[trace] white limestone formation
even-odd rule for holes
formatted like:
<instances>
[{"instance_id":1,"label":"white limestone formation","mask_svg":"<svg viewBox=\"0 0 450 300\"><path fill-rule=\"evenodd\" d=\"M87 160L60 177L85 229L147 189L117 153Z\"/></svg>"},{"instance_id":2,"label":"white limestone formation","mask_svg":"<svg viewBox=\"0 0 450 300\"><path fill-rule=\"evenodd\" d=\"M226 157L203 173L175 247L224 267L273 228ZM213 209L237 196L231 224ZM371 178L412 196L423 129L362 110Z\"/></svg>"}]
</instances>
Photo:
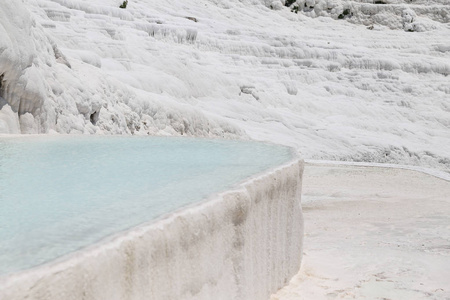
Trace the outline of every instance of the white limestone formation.
<instances>
[{"instance_id":1,"label":"white limestone formation","mask_svg":"<svg viewBox=\"0 0 450 300\"><path fill-rule=\"evenodd\" d=\"M218 0L130 1L126 9L120 9L117 0L25 0L2 2L0 13L0 133L52 133L176 135L254 139L289 145L298 149L305 158L400 163L450 170L449 104L450 36L448 0L414 1L386 0L367 1L329 0L299 0L286 7L287 1L271 0ZM290 11L298 6L297 13Z\"/></svg>"},{"instance_id":2,"label":"white limestone formation","mask_svg":"<svg viewBox=\"0 0 450 300\"><path fill-rule=\"evenodd\" d=\"M303 162L296 160L244 182L235 189L215 196L200 204L183 209L157 221L120 234L112 239L64 258L59 261L8 277L0 282L0 299L5 300L27 299L31 300L128 299L161 299L194 300L205 299L266 300L273 293L288 283L291 277L298 272L302 256L303 220L300 199Z\"/></svg>"}]
</instances>

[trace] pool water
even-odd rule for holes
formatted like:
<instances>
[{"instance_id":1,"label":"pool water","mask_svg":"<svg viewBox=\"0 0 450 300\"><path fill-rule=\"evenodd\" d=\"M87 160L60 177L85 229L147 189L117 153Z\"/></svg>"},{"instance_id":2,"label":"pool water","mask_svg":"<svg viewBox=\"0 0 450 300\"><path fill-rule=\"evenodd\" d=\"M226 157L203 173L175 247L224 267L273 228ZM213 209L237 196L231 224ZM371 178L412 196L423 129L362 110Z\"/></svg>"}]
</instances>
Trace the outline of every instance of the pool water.
<instances>
[{"instance_id":1,"label":"pool water","mask_svg":"<svg viewBox=\"0 0 450 300\"><path fill-rule=\"evenodd\" d=\"M0 138L0 277L45 263L89 245L111 235L149 221L179 208L202 200L212 194L226 190L252 175L284 163L293 158L292 150L286 147L254 142L158 137L39 136L35 137L10 137Z\"/></svg>"}]
</instances>

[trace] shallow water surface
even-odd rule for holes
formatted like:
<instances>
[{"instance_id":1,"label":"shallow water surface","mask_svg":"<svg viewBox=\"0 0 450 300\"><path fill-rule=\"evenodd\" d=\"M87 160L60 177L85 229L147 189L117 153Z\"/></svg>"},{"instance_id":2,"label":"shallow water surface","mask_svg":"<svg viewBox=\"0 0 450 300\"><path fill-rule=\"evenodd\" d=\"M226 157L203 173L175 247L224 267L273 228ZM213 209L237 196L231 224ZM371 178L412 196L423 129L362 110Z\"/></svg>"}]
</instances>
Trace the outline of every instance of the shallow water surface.
<instances>
[{"instance_id":1,"label":"shallow water surface","mask_svg":"<svg viewBox=\"0 0 450 300\"><path fill-rule=\"evenodd\" d=\"M250 176L291 160L293 156L290 148L255 142L176 138L66 136L62 137L13 137L0 138L0 276L12 273L42 264L96 242L105 237L151 220L184 206L200 201L209 195L228 189Z\"/></svg>"}]
</instances>

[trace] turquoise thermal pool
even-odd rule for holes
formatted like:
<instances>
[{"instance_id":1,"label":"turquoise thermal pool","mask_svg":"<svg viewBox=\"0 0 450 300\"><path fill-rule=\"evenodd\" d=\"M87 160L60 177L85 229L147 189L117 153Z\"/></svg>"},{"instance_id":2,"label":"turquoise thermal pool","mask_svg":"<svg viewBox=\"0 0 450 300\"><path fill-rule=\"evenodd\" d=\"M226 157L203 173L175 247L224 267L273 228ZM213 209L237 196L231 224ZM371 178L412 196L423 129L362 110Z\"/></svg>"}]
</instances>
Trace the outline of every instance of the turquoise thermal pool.
<instances>
[{"instance_id":1,"label":"turquoise thermal pool","mask_svg":"<svg viewBox=\"0 0 450 300\"><path fill-rule=\"evenodd\" d=\"M294 155L291 148L269 144L253 142L179 138L63 136L64 137L40 136L36 137L0 137L0 277L40 265L97 242L104 238L152 220L183 207L200 201L211 195L231 188L248 177L290 161Z\"/></svg>"}]
</instances>

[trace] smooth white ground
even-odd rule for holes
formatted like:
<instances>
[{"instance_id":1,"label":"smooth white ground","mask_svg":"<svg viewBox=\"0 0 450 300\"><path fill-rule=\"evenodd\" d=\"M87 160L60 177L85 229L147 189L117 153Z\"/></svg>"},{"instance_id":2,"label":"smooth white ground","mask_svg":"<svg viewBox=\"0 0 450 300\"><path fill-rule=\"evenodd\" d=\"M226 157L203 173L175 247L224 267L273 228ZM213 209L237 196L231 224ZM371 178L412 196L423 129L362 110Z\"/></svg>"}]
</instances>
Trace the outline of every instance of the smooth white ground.
<instances>
[{"instance_id":1,"label":"smooth white ground","mask_svg":"<svg viewBox=\"0 0 450 300\"><path fill-rule=\"evenodd\" d=\"M302 199L305 224L304 255L301 270L292 280L290 284L271 297L271 300L366 299L450 299L450 182L416 171L388 168L315 164L307 164L305 168Z\"/></svg>"}]
</instances>

